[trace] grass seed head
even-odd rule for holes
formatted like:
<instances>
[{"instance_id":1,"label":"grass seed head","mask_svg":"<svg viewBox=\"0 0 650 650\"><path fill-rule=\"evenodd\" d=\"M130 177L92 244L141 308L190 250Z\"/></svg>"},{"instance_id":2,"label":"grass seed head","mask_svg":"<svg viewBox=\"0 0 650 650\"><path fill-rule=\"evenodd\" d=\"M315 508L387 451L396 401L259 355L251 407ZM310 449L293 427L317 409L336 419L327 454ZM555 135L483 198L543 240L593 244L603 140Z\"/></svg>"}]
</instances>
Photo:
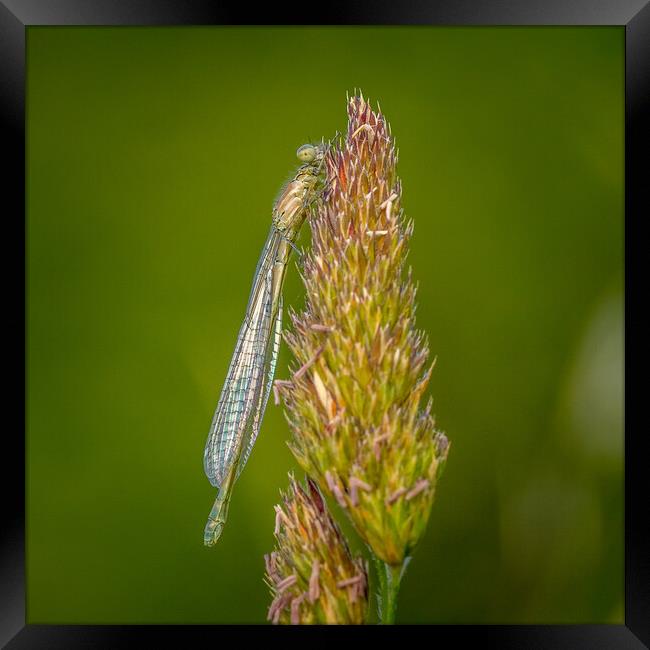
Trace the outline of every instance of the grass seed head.
<instances>
[{"instance_id":1,"label":"grass seed head","mask_svg":"<svg viewBox=\"0 0 650 650\"><path fill-rule=\"evenodd\" d=\"M405 218L401 205L402 187L396 172L397 153L389 125L380 111L374 111L364 98L353 96L348 101L348 132L332 145L325 156L328 182L311 220L312 246L304 260L303 279L306 290L306 308L292 317L292 330L285 336L294 358L292 381L281 390L293 435L289 445L302 468L346 510L355 528L379 559L393 565L400 565L412 551L425 530L440 473L448 455L449 443L444 435L436 430L429 403L422 404L433 366L428 361L429 352L426 337L415 326L416 288L405 262L414 223Z\"/></svg>"},{"instance_id":2,"label":"grass seed head","mask_svg":"<svg viewBox=\"0 0 650 650\"><path fill-rule=\"evenodd\" d=\"M368 608L368 579L366 563L360 558L353 558L341 532L329 513L325 501L316 484L308 478L306 486L302 486L290 476L290 488L283 496L283 504L276 506L276 549L266 557L266 580L271 590L273 600L268 613L268 619L274 623L311 624L360 624L365 622Z\"/></svg>"}]
</instances>

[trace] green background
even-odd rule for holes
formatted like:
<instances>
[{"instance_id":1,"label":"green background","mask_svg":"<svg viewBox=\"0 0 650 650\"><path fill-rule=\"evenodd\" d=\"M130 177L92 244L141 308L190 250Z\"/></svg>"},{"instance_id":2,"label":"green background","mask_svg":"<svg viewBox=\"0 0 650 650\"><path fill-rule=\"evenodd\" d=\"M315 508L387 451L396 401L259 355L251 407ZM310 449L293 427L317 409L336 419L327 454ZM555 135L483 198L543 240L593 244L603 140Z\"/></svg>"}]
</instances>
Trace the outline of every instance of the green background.
<instances>
[{"instance_id":1,"label":"green background","mask_svg":"<svg viewBox=\"0 0 650 650\"><path fill-rule=\"evenodd\" d=\"M438 424L453 444L428 529L403 582L398 614L400 622L621 622L623 618L623 411L623 28L416 28L28 28L27 264L27 602L29 623L168 623L263 622L270 599L263 581L263 554L273 548L274 505L294 463L285 443L289 433L280 408L270 403L255 451L236 487L227 528L216 549L202 547L203 527L215 494L202 471L203 446L246 303L252 274L268 229L273 198L296 165L296 146L346 128L346 92L358 87L382 106L399 144L404 207L416 225L409 259L419 286L418 325L426 331L438 360L431 387ZM292 263L285 289L285 304L303 305L300 281ZM276 377L286 379L288 355L283 347Z\"/></svg>"}]
</instances>

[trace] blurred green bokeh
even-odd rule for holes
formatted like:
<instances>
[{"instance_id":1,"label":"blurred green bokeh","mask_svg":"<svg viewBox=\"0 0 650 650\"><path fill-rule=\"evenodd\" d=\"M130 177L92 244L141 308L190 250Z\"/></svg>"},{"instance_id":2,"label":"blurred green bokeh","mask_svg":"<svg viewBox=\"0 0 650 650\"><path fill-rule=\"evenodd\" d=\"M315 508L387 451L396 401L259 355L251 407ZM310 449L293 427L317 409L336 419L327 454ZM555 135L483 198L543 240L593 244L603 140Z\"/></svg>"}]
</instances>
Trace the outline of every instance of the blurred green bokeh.
<instances>
[{"instance_id":1,"label":"blurred green bokeh","mask_svg":"<svg viewBox=\"0 0 650 650\"><path fill-rule=\"evenodd\" d=\"M202 469L203 446L242 317L255 264L268 229L273 198L294 167L296 146L346 128L345 92L358 88L380 102L398 141L405 209L416 225L409 259L419 284L418 325L426 331L438 360L431 387L439 425L453 443L428 530L404 581L397 615L400 622L623 622L623 310L623 28L400 28L28 28L27 414L27 599L29 623L199 623L264 622L268 600L262 555L273 547L274 504L294 462L284 443L289 433L280 409L269 403L261 437L236 488L228 526L216 549L202 547L203 526L215 495ZM298 309L303 300L298 274L291 265L284 301ZM286 378L288 355L284 348L276 377Z\"/></svg>"}]
</instances>

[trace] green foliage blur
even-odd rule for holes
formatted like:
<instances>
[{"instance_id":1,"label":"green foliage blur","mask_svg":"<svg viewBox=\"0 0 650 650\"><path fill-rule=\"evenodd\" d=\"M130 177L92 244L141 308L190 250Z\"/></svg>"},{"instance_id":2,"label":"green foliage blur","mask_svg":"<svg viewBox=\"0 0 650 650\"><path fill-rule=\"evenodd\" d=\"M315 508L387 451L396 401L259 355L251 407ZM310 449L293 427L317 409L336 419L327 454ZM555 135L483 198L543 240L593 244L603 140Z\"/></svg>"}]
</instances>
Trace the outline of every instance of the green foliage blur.
<instances>
[{"instance_id":1,"label":"green foliage blur","mask_svg":"<svg viewBox=\"0 0 650 650\"><path fill-rule=\"evenodd\" d=\"M294 152L305 141L329 137L346 128L346 92L359 88L382 107L398 141L406 213L416 221L409 259L419 286L418 325L427 333L437 362L431 388L438 425L453 443L426 535L402 583L397 622L492 623L623 622L623 572L623 28L31 28L27 38L27 603L29 623L203 623L264 621L270 598L263 582L263 554L273 549L274 505L295 464L285 444L289 433L281 410L270 402L258 443L235 490L228 525L217 548L202 546L203 528L215 495L201 468L204 443L245 307L257 257L269 228L272 201L297 164ZM301 283L293 263L285 287L285 305L302 306ZM276 376L286 379L288 356L284 346Z\"/></svg>"}]
</instances>

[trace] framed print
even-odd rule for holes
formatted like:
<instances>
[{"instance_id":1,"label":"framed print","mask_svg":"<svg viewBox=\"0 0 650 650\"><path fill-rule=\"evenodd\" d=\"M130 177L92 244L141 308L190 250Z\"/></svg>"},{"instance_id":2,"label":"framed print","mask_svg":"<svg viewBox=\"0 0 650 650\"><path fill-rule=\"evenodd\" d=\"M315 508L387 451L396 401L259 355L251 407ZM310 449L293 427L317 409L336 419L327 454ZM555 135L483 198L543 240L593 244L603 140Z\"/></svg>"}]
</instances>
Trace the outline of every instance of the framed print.
<instances>
[{"instance_id":1,"label":"framed print","mask_svg":"<svg viewBox=\"0 0 650 650\"><path fill-rule=\"evenodd\" d=\"M647 478L642 431L635 422L641 384L628 378L641 364L634 330L642 239L637 231L647 211L645 168L650 10L643 0L616 3L466 2L371 3L262 13L252 20L233 4L194 2L135 3L3 0L0 4L3 133L8 222L24 262L18 309L24 309L24 436L7 431L4 518L0 639L8 648L149 645L159 640L209 643L233 625L306 624L430 625L436 643L446 639L506 648L643 648L649 645Z\"/></svg>"}]
</instances>

